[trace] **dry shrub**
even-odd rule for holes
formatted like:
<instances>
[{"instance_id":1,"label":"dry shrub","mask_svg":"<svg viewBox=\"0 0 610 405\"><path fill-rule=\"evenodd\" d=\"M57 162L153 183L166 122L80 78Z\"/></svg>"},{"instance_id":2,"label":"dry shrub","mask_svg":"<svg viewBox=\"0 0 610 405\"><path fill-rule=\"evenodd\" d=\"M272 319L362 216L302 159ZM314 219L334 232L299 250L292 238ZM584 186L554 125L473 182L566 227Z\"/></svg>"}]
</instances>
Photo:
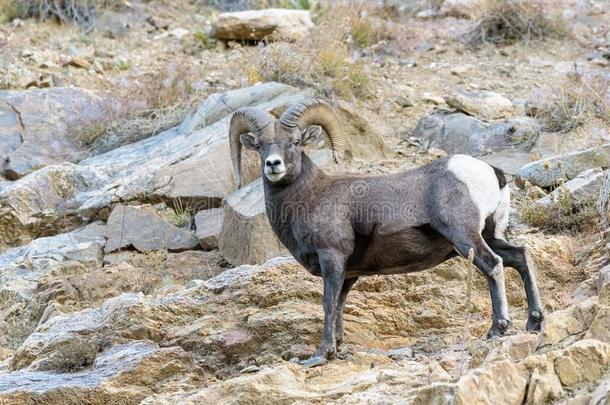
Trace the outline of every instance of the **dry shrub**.
<instances>
[{"instance_id":1,"label":"dry shrub","mask_svg":"<svg viewBox=\"0 0 610 405\"><path fill-rule=\"evenodd\" d=\"M345 2L334 2L321 6L317 19L316 28L305 38L293 43L280 42L267 44L262 42L253 65L247 69L246 74L251 84L260 81L277 81L293 85L313 87L320 94L326 96L333 94L345 97L368 97L372 86L366 65L359 61L354 61L351 56L355 48L368 47L388 38L392 30L385 30L383 26L385 20L380 16L378 11L368 3L343 1Z\"/></svg>"},{"instance_id":2,"label":"dry shrub","mask_svg":"<svg viewBox=\"0 0 610 405\"><path fill-rule=\"evenodd\" d=\"M565 35L565 31L559 19L549 17L541 1L535 0L489 0L484 2L479 16L472 27L465 35L466 42L473 47L486 43L501 44L509 44L519 41L529 41L535 39L543 39L549 37L559 37Z\"/></svg>"},{"instance_id":3,"label":"dry shrub","mask_svg":"<svg viewBox=\"0 0 610 405\"><path fill-rule=\"evenodd\" d=\"M54 19L62 23L69 23L82 26L89 30L95 26L96 16L96 10L103 9L113 9L117 10L123 8L126 4L125 0L13 0L13 8L15 11L13 18L17 17L24 18L36 18L45 21L45 20Z\"/></svg>"},{"instance_id":4,"label":"dry shrub","mask_svg":"<svg viewBox=\"0 0 610 405\"><path fill-rule=\"evenodd\" d=\"M526 203L521 212L521 219L525 222L531 225L552 233L563 233L574 234L580 232L591 231L597 229L599 222L598 214L594 204L587 204L579 206L574 206L572 196L567 192L563 192L560 186L560 192L558 200L553 204L548 206L532 201Z\"/></svg>"},{"instance_id":5,"label":"dry shrub","mask_svg":"<svg viewBox=\"0 0 610 405\"><path fill-rule=\"evenodd\" d=\"M610 87L610 79L605 73L594 75L588 78L578 73L573 73L555 92L554 96L542 104L536 111L536 117L541 120L545 129L554 132L569 132L594 118L598 118L610 124L610 106L608 102L608 94Z\"/></svg>"},{"instance_id":6,"label":"dry shrub","mask_svg":"<svg viewBox=\"0 0 610 405\"><path fill-rule=\"evenodd\" d=\"M101 153L129 143L135 142L146 137L154 135L176 125L182 121L190 110L202 100L208 92L202 90L202 86L199 81L201 74L191 65L184 61L168 64L166 69L134 78L125 79L127 85L113 87L116 97L116 103L119 107L114 106L109 108L108 119L97 133L86 143L90 145L95 153Z\"/></svg>"}]
</instances>

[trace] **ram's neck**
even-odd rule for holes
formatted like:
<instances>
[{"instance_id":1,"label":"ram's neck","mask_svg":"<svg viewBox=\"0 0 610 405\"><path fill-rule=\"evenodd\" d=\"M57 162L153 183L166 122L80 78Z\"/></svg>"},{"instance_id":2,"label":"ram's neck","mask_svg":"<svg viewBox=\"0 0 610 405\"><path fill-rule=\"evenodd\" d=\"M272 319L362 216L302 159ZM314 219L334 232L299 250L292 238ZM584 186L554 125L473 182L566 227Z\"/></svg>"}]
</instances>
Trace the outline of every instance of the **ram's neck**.
<instances>
[{"instance_id":1,"label":"ram's neck","mask_svg":"<svg viewBox=\"0 0 610 405\"><path fill-rule=\"evenodd\" d=\"M271 223L278 222L285 222L287 218L295 208L301 209L306 208L308 204L316 199L316 189L322 185L326 176L304 152L302 158L302 166L300 175L290 184L280 185L272 185L265 179L264 183L267 212Z\"/></svg>"}]
</instances>

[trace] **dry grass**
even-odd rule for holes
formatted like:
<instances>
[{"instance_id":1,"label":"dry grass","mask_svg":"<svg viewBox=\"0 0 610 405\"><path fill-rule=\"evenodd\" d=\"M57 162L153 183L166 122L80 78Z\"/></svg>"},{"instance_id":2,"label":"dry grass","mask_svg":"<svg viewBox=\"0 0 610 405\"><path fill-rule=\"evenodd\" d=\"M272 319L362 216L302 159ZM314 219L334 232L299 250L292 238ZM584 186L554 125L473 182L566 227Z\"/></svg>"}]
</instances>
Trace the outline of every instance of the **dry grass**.
<instances>
[{"instance_id":1,"label":"dry grass","mask_svg":"<svg viewBox=\"0 0 610 405\"><path fill-rule=\"evenodd\" d=\"M254 64L246 69L246 75L251 83L262 81L277 81L297 86L313 87L319 94L325 96L336 95L346 98L354 97L365 98L370 95L373 85L367 72L367 68L361 61L353 60L352 55L357 48L370 47L389 37L392 33L385 25L385 20L378 13L377 9L367 3L343 1L328 3L321 6L316 16L316 27L309 36L293 43L261 43Z\"/></svg>"},{"instance_id":2,"label":"dry grass","mask_svg":"<svg viewBox=\"0 0 610 405\"><path fill-rule=\"evenodd\" d=\"M526 223L552 233L564 233L573 234L592 231L598 229L599 225L599 216L594 204L587 204L580 206L574 206L572 198L570 194L566 192L561 192L562 189L560 185L560 194L556 203L546 206L531 200L524 204L521 211L521 219Z\"/></svg>"},{"instance_id":3,"label":"dry grass","mask_svg":"<svg viewBox=\"0 0 610 405\"><path fill-rule=\"evenodd\" d=\"M465 35L466 42L472 46L478 46L485 43L500 44L508 44L520 41L529 41L535 39L543 39L549 37L559 37L565 35L565 31L560 21L549 16L540 0L490 0L485 2L480 13L473 26Z\"/></svg>"},{"instance_id":4,"label":"dry grass","mask_svg":"<svg viewBox=\"0 0 610 405\"><path fill-rule=\"evenodd\" d=\"M96 18L96 11L100 9L111 9L120 10L126 6L126 0L7 0L3 0L0 4L0 16L5 15L5 19L22 18L36 18L44 21L52 19L59 21L61 23L68 23L82 26L89 30L95 26Z\"/></svg>"},{"instance_id":5,"label":"dry grass","mask_svg":"<svg viewBox=\"0 0 610 405\"><path fill-rule=\"evenodd\" d=\"M116 97L116 103L108 108L108 120L102 124L98 131L94 131L85 144L90 145L96 153L104 152L122 145L134 142L149 136L154 135L180 123L191 109L206 96L207 91L202 91L199 84L201 73L195 67L184 61L168 64L166 69L157 72L126 80L129 84L122 87L117 86L114 90Z\"/></svg>"},{"instance_id":6,"label":"dry grass","mask_svg":"<svg viewBox=\"0 0 610 405\"><path fill-rule=\"evenodd\" d=\"M597 75L587 79L575 72L560 86L554 86L553 97L542 104L536 112L536 118L540 119L543 124L545 130L555 132L569 132L594 118L598 118L610 124L610 108L607 97L610 86L610 81L606 75Z\"/></svg>"}]
</instances>

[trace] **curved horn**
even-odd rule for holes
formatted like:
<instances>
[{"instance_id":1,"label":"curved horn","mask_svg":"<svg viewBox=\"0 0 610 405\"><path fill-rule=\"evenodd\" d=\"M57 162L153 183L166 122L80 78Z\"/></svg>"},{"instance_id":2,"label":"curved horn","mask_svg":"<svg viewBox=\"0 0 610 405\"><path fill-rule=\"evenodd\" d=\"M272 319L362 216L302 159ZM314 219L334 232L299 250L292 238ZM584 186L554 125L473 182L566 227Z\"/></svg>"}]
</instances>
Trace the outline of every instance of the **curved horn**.
<instances>
[{"instance_id":1,"label":"curved horn","mask_svg":"<svg viewBox=\"0 0 610 405\"><path fill-rule=\"evenodd\" d=\"M311 125L321 125L330 138L334 159L337 162L343 158L345 147L345 139L341 123L333 107L321 100L314 99L310 101L298 103L293 105L282 114L279 120L286 127L293 128L297 126L302 130Z\"/></svg>"},{"instance_id":2,"label":"curved horn","mask_svg":"<svg viewBox=\"0 0 610 405\"><path fill-rule=\"evenodd\" d=\"M241 168L241 148L240 135L245 133L252 132L255 137L259 136L262 129L274 121L274 116L260 109L253 107L243 107L236 110L232 117L230 122L229 139L230 154L238 188L243 187L243 183Z\"/></svg>"}]
</instances>

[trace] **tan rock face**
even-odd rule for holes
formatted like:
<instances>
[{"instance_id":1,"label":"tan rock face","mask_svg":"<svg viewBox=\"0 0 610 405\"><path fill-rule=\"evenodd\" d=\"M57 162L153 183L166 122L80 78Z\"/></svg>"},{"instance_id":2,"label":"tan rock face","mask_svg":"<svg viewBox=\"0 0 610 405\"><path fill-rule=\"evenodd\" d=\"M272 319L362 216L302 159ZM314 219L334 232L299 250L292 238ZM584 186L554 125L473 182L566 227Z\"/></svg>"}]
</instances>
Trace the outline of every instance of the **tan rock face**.
<instances>
[{"instance_id":1,"label":"tan rock face","mask_svg":"<svg viewBox=\"0 0 610 405\"><path fill-rule=\"evenodd\" d=\"M250 10L237 12L225 13L220 14L213 28L213 36L218 39L229 40L259 40L269 37L274 39L289 40L297 40L306 35L313 26L309 11L305 10L273 9L264 9L262 10Z\"/></svg>"},{"instance_id":2,"label":"tan rock face","mask_svg":"<svg viewBox=\"0 0 610 405\"><path fill-rule=\"evenodd\" d=\"M554 328L553 314L549 314L549 337L522 333L488 341L478 339L489 326L490 307L486 282L464 260L452 260L434 270L405 276L371 277L360 280L348 298L345 317L346 358L309 371L286 360L311 355L322 335L321 279L311 276L291 259L274 259L261 266L240 266L203 281L189 282L188 288L165 285L168 276L185 283L196 275L184 269L195 265L199 257L192 252L162 254L123 252L106 257L106 266L92 271L81 264L78 270L59 267L41 278L39 293L53 297L37 328L0 368L0 401L44 401L70 403L69 398L96 403L193 403L214 401L218 403L331 403L350 404L406 401L410 403L537 403L571 397L576 390L589 397L605 395L603 388L596 389L608 371L608 344L595 339L579 340L592 333L594 324L607 305L604 293L563 312L576 318L586 313L593 321L566 330ZM541 238L526 237L536 258L541 289L549 306L557 305L553 295L578 284L579 280L570 281L571 257L563 247L572 240L545 236ZM508 271L507 286L516 331L520 331L525 317L525 300L515 272ZM151 276L146 294L130 293L137 278Z\"/></svg>"}]
</instances>

